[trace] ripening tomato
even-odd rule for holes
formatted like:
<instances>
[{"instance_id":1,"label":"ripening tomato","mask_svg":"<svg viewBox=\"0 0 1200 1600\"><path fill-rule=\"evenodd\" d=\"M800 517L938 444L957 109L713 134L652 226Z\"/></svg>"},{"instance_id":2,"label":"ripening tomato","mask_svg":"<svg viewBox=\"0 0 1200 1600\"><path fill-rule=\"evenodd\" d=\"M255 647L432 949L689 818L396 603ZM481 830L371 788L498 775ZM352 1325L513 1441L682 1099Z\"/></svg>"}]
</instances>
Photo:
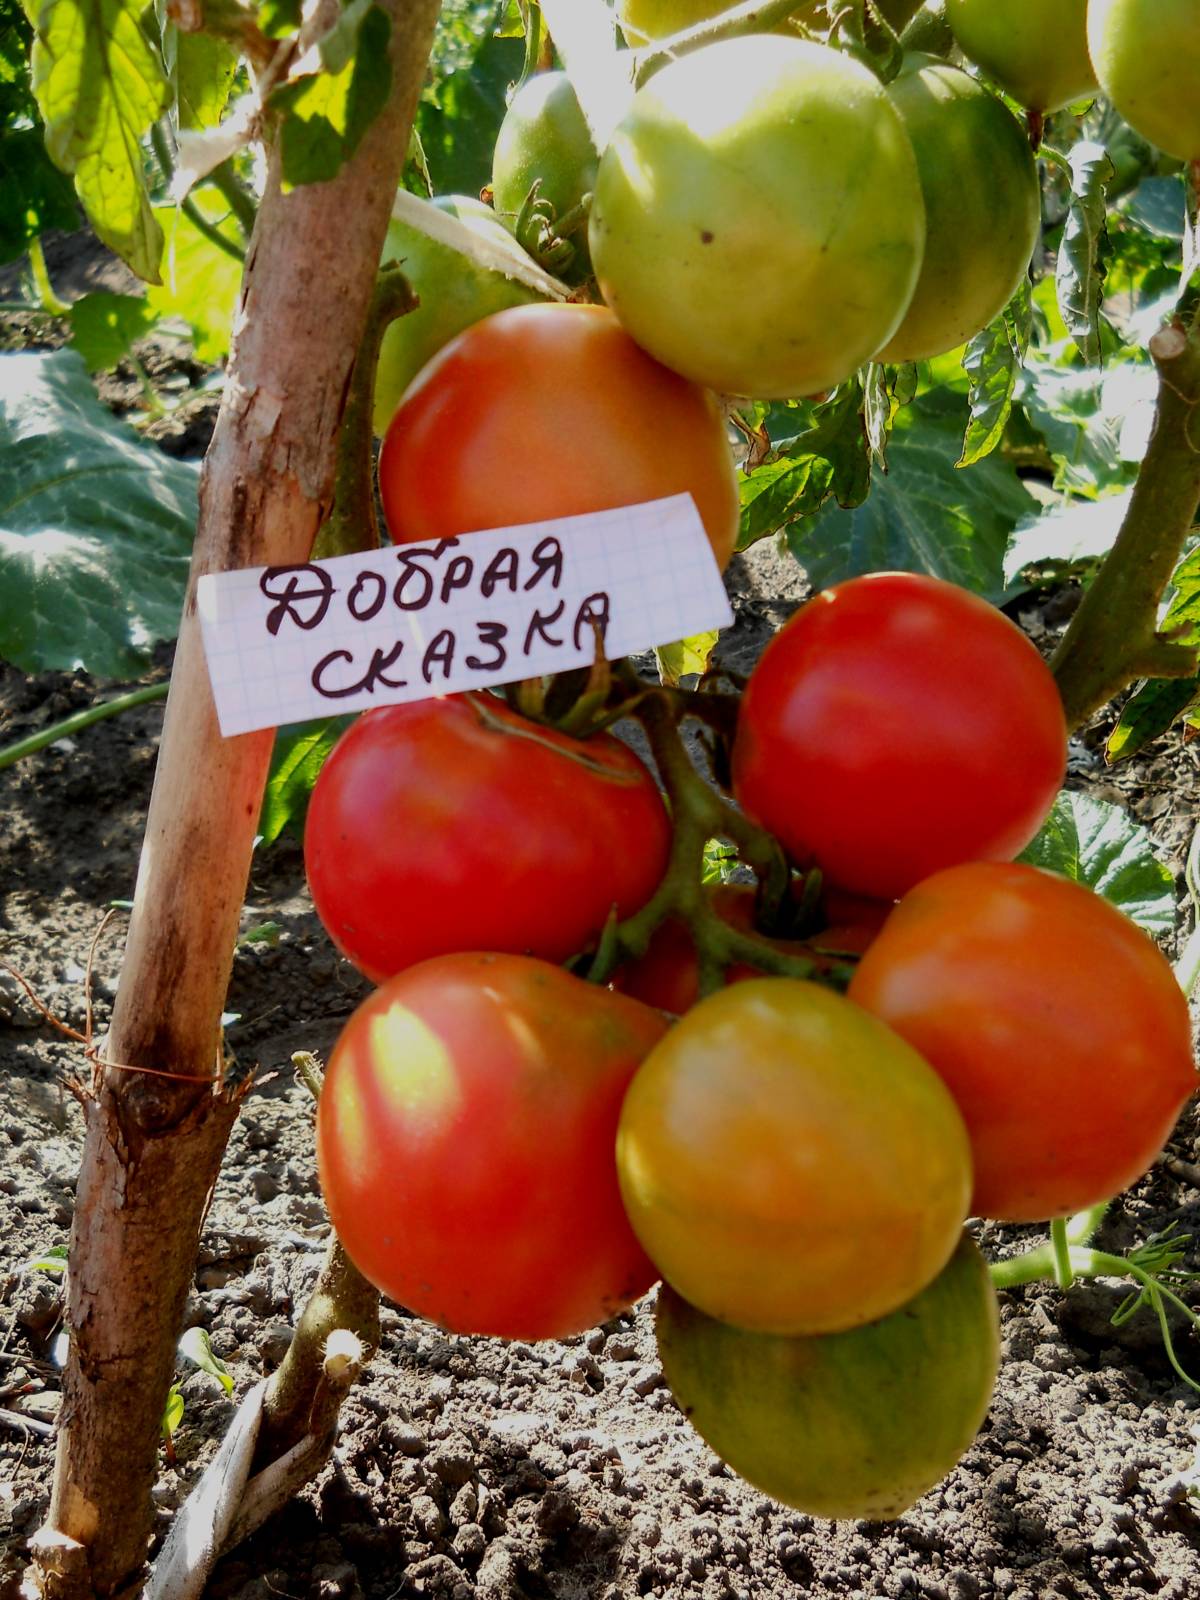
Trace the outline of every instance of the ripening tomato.
<instances>
[{"instance_id":1,"label":"ripening tomato","mask_svg":"<svg viewBox=\"0 0 1200 1600\"><path fill-rule=\"evenodd\" d=\"M631 1074L667 1025L653 1010L530 958L477 953L437 958L397 976L357 1008L331 1054L319 1106L317 1144L320 1181L334 1229L357 1268L387 1296L448 1330L513 1338L566 1337L605 1320L643 1294L657 1275L629 1228L619 1197L613 1149L620 1104Z\"/></svg>"},{"instance_id":2,"label":"ripening tomato","mask_svg":"<svg viewBox=\"0 0 1200 1600\"><path fill-rule=\"evenodd\" d=\"M946 18L962 53L988 73L1012 97L1031 110L1048 114L1095 91L1096 81L1088 50L1087 29L1088 0L946 0Z\"/></svg>"},{"instance_id":3,"label":"ripening tomato","mask_svg":"<svg viewBox=\"0 0 1200 1600\"><path fill-rule=\"evenodd\" d=\"M890 362L913 361L941 354L958 346L981 330L1007 305L1027 271L1040 228L1041 212L1037 170L1026 133L999 99L969 75L931 55L911 55L887 90L901 114L917 158L926 216L926 243L920 277L903 321L876 359Z\"/></svg>"},{"instance_id":4,"label":"ripening tomato","mask_svg":"<svg viewBox=\"0 0 1200 1600\"><path fill-rule=\"evenodd\" d=\"M968 860L1013 858L1030 841L1049 812L1065 773L1067 735L1062 704L1051 673L1030 641L1001 612L953 584L915 574L883 573L847 581L816 596L793 616L764 652L745 690L733 753L734 790L744 808L775 835L799 866L815 862L834 883L875 899L894 899L936 870Z\"/></svg>"},{"instance_id":5,"label":"ripening tomato","mask_svg":"<svg viewBox=\"0 0 1200 1600\"><path fill-rule=\"evenodd\" d=\"M638 343L673 369L722 393L770 399L815 394L845 380L891 338L911 300L924 249L924 211L915 157L899 113L873 72L848 56L821 44L760 35L725 40L688 53L658 72L640 89L601 158L589 227L592 260L603 297Z\"/></svg>"},{"instance_id":6,"label":"ripening tomato","mask_svg":"<svg viewBox=\"0 0 1200 1600\"><path fill-rule=\"evenodd\" d=\"M668 916L655 931L645 952L624 962L613 975L613 988L678 1017L691 1008L699 998L699 966L694 941L685 922ZM816 969L842 966L866 949L892 906L837 893L826 897L824 925L803 939L771 937L767 942L783 954L810 959ZM754 932L756 890L746 885L722 884L707 891L712 909L735 929ZM725 983L736 983L763 976L761 969L741 960L726 968Z\"/></svg>"},{"instance_id":7,"label":"ripening tomato","mask_svg":"<svg viewBox=\"0 0 1200 1600\"><path fill-rule=\"evenodd\" d=\"M392 540L403 543L587 513L691 492L718 561L723 568L733 551L740 515L735 467L722 415L714 397L644 354L605 307L580 304L540 304L506 310L479 322L448 344L414 381L394 417L381 449L378 484Z\"/></svg>"},{"instance_id":8,"label":"ripening tomato","mask_svg":"<svg viewBox=\"0 0 1200 1600\"><path fill-rule=\"evenodd\" d=\"M578 207L593 188L599 158L573 88L565 71L550 71L533 74L512 98L498 132L493 156L492 187L494 208L511 230L536 181L539 199L551 204L556 222ZM579 254L571 276L578 276L588 268L585 224L569 235Z\"/></svg>"},{"instance_id":9,"label":"ripening tomato","mask_svg":"<svg viewBox=\"0 0 1200 1600\"><path fill-rule=\"evenodd\" d=\"M389 225L382 260L400 265L420 301L415 309L394 320L383 334L376 373L373 418L374 432L382 437L409 382L437 351L464 328L501 309L538 300L536 292L499 271L491 270L409 225L393 220ZM443 196L431 203L486 239L500 239L511 250L512 239L496 214L479 200L462 196Z\"/></svg>"},{"instance_id":10,"label":"ripening tomato","mask_svg":"<svg viewBox=\"0 0 1200 1600\"><path fill-rule=\"evenodd\" d=\"M971 1135L975 1173L972 1213L1002 1220L1039 1221L1070 1214L1113 1197L1143 1174L1161 1149L1196 1084L1188 1007L1170 966L1145 933L1106 901L1077 884L1027 865L978 863L939 872L904 897L857 968L848 994L910 1043L942 1077L958 1104Z\"/></svg>"},{"instance_id":11,"label":"ripening tomato","mask_svg":"<svg viewBox=\"0 0 1200 1600\"><path fill-rule=\"evenodd\" d=\"M1200 155L1200 9L1193 0L1091 0L1088 9L1088 34L1091 56L1103 90L1121 116L1146 140L1178 159L1191 161Z\"/></svg>"},{"instance_id":12,"label":"ripening tomato","mask_svg":"<svg viewBox=\"0 0 1200 1600\"><path fill-rule=\"evenodd\" d=\"M927 1286L957 1246L971 1189L969 1144L954 1102L932 1069L904 1041L847 999L817 984L785 978L760 978L722 989L688 1011L646 1058L630 1086L621 1116L617 1147L622 1192L633 1228L664 1277L685 1299L715 1318L762 1333L807 1334L841 1331L885 1316Z\"/></svg>"},{"instance_id":13,"label":"ripening tomato","mask_svg":"<svg viewBox=\"0 0 1200 1600\"><path fill-rule=\"evenodd\" d=\"M522 719L494 695L471 693L367 711L350 727L330 754L315 784L305 826L305 867L316 911L337 947L375 982L417 962L447 952L478 949L527 953L559 962L596 941L614 905L622 918L637 910L657 888L670 854L670 823L655 780L633 752L608 734L581 741Z\"/></svg>"},{"instance_id":14,"label":"ripening tomato","mask_svg":"<svg viewBox=\"0 0 1200 1600\"><path fill-rule=\"evenodd\" d=\"M898 1517L949 1472L974 1439L988 1409L1000 1359L998 1304L985 1261L965 1235L945 1268L919 1295L882 1320L847 1332L803 1339L750 1333L706 1317L664 1285L657 1300L656 1329L664 1376L693 1427L738 1474L775 1499L819 1517L880 1520Z\"/></svg>"}]
</instances>

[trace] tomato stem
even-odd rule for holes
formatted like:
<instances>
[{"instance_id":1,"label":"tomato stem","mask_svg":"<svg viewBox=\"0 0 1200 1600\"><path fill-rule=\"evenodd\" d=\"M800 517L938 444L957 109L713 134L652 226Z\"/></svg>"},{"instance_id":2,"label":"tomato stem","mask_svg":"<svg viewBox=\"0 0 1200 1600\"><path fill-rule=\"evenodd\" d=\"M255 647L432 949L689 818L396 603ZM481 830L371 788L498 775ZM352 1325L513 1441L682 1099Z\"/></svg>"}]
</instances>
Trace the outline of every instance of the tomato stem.
<instances>
[{"instance_id":1,"label":"tomato stem","mask_svg":"<svg viewBox=\"0 0 1200 1600\"><path fill-rule=\"evenodd\" d=\"M1005 1289L1040 1281L1057 1281L1059 1247L1065 1249L1072 1276L1096 1276L1093 1272L1081 1270L1078 1249L1089 1244L1107 1214L1108 1206L1106 1201L1068 1219L1057 1219L1061 1242L1061 1247L1052 1242L1038 1245L1007 1259L989 1264L989 1272L996 1287ZM1055 1232L1055 1222L1050 1224L1053 1242ZM1105 1256L1110 1262L1121 1258Z\"/></svg>"},{"instance_id":2,"label":"tomato stem","mask_svg":"<svg viewBox=\"0 0 1200 1600\"><path fill-rule=\"evenodd\" d=\"M377 548L381 542L375 507L373 475L373 405L376 369L383 336L390 322L416 308L419 301L399 266L387 266L378 274L362 339L351 376L349 394L338 441L332 510L317 534L312 553L312 560Z\"/></svg>"},{"instance_id":3,"label":"tomato stem","mask_svg":"<svg viewBox=\"0 0 1200 1600\"><path fill-rule=\"evenodd\" d=\"M1050 1222L1050 1238L1054 1259L1054 1275L1056 1286L1063 1290L1067 1290L1075 1279L1071 1261L1066 1220L1061 1218L1057 1218Z\"/></svg>"}]
</instances>

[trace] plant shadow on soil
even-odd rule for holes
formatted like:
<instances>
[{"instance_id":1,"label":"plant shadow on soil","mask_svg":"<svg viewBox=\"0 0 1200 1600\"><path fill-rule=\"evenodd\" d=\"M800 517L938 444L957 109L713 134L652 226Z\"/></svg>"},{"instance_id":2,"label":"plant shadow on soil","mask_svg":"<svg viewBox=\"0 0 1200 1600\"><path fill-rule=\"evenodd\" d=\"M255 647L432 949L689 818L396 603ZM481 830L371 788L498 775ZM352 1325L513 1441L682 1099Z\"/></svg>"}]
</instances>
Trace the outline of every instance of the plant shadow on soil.
<instances>
[{"instance_id":1,"label":"plant shadow on soil","mask_svg":"<svg viewBox=\"0 0 1200 1600\"><path fill-rule=\"evenodd\" d=\"M1173 1374L1148 1313L1117 1330L1108 1321L1122 1294L1108 1286L1078 1285L1066 1296L1040 1285L1001 1297L1006 1357L988 1421L956 1471L896 1524L827 1523L777 1505L731 1475L691 1431L661 1381L652 1338L652 1300L577 1340L533 1346L451 1336L385 1306L382 1349L346 1406L334 1461L285 1512L217 1566L209 1600L395 1600L424 1595L453 1600L614 1600L618 1597L925 1596L930 1600L1154 1595L1182 1600L1200 1590L1200 1517L1183 1481L1196 1457L1200 1399ZM204 1327L242 1392L280 1359L322 1258L327 1227L315 1180L311 1108L288 1063L299 1047L325 1053L367 986L333 951L310 909L298 844L287 839L255 858L243 928L278 922L279 942L239 947L231 991L229 1044L257 1079L236 1127L205 1229L186 1320ZM58 1017L80 1028L88 945L107 906L131 897L162 718L157 704L95 726L0 775L0 956L20 969ZM45 1027L11 981L0 975L0 1405L51 1418L57 1403L58 1283L25 1265L66 1238L81 1147L82 1116L62 1082L81 1067L78 1048ZM1102 725L1077 746L1070 782L1130 806L1178 876L1200 811L1197 748L1168 737L1137 762L1108 773L1096 759ZM1121 1250L1171 1222L1200 1228L1199 1120L1190 1107L1163 1162L1113 1209L1101 1242ZM16 1588L25 1543L46 1512L53 1442L0 1421L0 1595ZM729 580L737 621L723 646L726 663L743 671L804 593L800 570L768 545L733 563ZM186 1406L173 1467L164 1462L155 1494L163 1530L226 1427L233 1407L213 1380L192 1369L180 1374ZM23 675L0 666L0 738L5 743L89 703L101 687L82 674ZM120 968L121 926L101 942L92 979L97 1030L104 1028ZM1054 598L1022 607L1023 624L1044 648L1061 626ZM990 1256L1018 1249L1031 1231L987 1226L979 1234ZM1176 1340L1182 1362L1200 1378L1200 1341L1185 1331ZM169 670L164 649L149 677Z\"/></svg>"}]
</instances>

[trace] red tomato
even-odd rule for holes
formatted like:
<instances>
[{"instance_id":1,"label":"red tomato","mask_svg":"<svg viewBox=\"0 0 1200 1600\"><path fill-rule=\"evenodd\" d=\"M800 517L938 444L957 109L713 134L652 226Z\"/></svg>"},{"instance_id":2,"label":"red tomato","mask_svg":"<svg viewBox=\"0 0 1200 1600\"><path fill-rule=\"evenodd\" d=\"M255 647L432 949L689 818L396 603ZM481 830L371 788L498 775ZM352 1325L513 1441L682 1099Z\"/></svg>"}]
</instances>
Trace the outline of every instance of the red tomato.
<instances>
[{"instance_id":1,"label":"red tomato","mask_svg":"<svg viewBox=\"0 0 1200 1600\"><path fill-rule=\"evenodd\" d=\"M444 347L410 385L387 431L379 462L379 486L386 520L394 542L403 543L598 511L691 492L719 563L723 568L732 553L740 519L736 475L723 418L713 395L654 361L626 334L608 309L591 305L538 304L504 310L477 323Z\"/></svg>"},{"instance_id":2,"label":"red tomato","mask_svg":"<svg viewBox=\"0 0 1200 1600\"><path fill-rule=\"evenodd\" d=\"M305 829L305 861L315 908L336 946L375 982L431 956L462 950L500 950L562 961L597 939L614 905L623 918L647 901L664 873L670 850L670 823L655 781L634 753L608 734L581 741L529 722L492 695L472 693L368 711L349 728L330 755L314 787Z\"/></svg>"},{"instance_id":3,"label":"red tomato","mask_svg":"<svg viewBox=\"0 0 1200 1600\"><path fill-rule=\"evenodd\" d=\"M1066 725L1053 677L1031 642L1002 613L953 584L925 576L888 572L851 580L818 595L792 618L766 649L745 690L733 755L734 790L742 805L777 837L795 862L817 864L835 884L878 899L894 899L935 871L964 861L1013 858L1030 841L1049 812L1066 770Z\"/></svg>"},{"instance_id":4,"label":"red tomato","mask_svg":"<svg viewBox=\"0 0 1200 1600\"><path fill-rule=\"evenodd\" d=\"M685 922L670 916L656 930L644 954L626 961L613 975L613 988L678 1017L690 1009L699 999L699 966L694 942ZM771 938L768 942L782 953L811 959L817 968L840 965L842 957L854 958L866 949L891 907L839 893L832 903L826 902L827 925L804 940ZM716 886L708 892L713 910L739 931L754 932L755 892L751 886L729 884ZM762 976L762 970L740 960L726 968L725 983L731 984Z\"/></svg>"},{"instance_id":5,"label":"red tomato","mask_svg":"<svg viewBox=\"0 0 1200 1600\"><path fill-rule=\"evenodd\" d=\"M855 971L848 996L904 1038L939 1072L957 1101L972 1140L975 1175L972 1214L1014 1221L1040 1221L1075 1212L1113 1197L1147 1171L1196 1085L1187 1003L1169 965L1148 937L1104 899L1067 880L1026 865L981 863L949 869L924 882L902 900Z\"/></svg>"},{"instance_id":6,"label":"red tomato","mask_svg":"<svg viewBox=\"0 0 1200 1600\"><path fill-rule=\"evenodd\" d=\"M658 1013L540 961L508 955L464 954L425 962L391 980L352 1015L330 1058L319 1108L317 1136L320 1181L335 1231L359 1270L386 1295L451 1331L530 1339L568 1336L605 1320L643 1294L658 1275L629 1229L618 1191L614 1146L621 1101L636 1067L667 1026Z\"/></svg>"}]
</instances>

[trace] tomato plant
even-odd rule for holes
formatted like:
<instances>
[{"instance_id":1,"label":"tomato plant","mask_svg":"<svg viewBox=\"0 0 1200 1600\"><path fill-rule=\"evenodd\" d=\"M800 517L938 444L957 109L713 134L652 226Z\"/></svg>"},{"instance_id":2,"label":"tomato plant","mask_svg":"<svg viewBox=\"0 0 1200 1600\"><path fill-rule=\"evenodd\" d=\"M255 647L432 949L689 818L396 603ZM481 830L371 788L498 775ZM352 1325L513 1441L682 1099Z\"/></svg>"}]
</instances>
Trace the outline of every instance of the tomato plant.
<instances>
[{"instance_id":1,"label":"tomato plant","mask_svg":"<svg viewBox=\"0 0 1200 1600\"><path fill-rule=\"evenodd\" d=\"M616 0L616 16L627 43L633 48L641 47L712 19L728 8L722 0ZM795 34L793 23L798 22L808 27L821 25L825 19L821 0L808 0L808 4L799 4L792 17L776 25L774 32Z\"/></svg>"},{"instance_id":2,"label":"tomato plant","mask_svg":"<svg viewBox=\"0 0 1200 1600\"><path fill-rule=\"evenodd\" d=\"M660 1290L655 1321L665 1378L692 1425L737 1473L776 1500L823 1518L883 1520L898 1517L947 1474L970 1445L989 1407L1000 1358L998 1307L985 1262L965 1235L939 1275L911 1301L869 1326L817 1337L793 1338L744 1331L704 1315L666 1286Z\"/></svg>"},{"instance_id":3,"label":"tomato plant","mask_svg":"<svg viewBox=\"0 0 1200 1600\"><path fill-rule=\"evenodd\" d=\"M601 293L630 333L658 359L696 381L733 395L773 398L817 393L846 379L892 337L913 295L924 244L924 214L915 159L900 115L872 72L821 44L748 36L711 45L670 64L643 86L601 158L588 236Z\"/></svg>"},{"instance_id":4,"label":"tomato plant","mask_svg":"<svg viewBox=\"0 0 1200 1600\"><path fill-rule=\"evenodd\" d=\"M667 1282L708 1315L754 1331L796 1334L838 1331L883 1317L926 1286L953 1252L965 1216L971 1181L967 1136L952 1100L930 1067L894 1033L822 985L769 977L722 989L692 1008L649 1055L631 1084L622 1113L617 1147L622 1191L633 1227Z\"/></svg>"},{"instance_id":5,"label":"tomato plant","mask_svg":"<svg viewBox=\"0 0 1200 1600\"><path fill-rule=\"evenodd\" d=\"M331 1054L320 1102L317 1137L320 1181L334 1228L360 1271L392 1299L452 1331L520 1338L564 1337L602 1322L645 1292L657 1275L628 1227L618 1192L612 1145L621 1101L630 1076L667 1024L652 1009L585 983L546 963L516 955L466 954L428 961L391 980L354 1013Z\"/></svg>"},{"instance_id":6,"label":"tomato plant","mask_svg":"<svg viewBox=\"0 0 1200 1600\"><path fill-rule=\"evenodd\" d=\"M905 896L863 958L850 984L849 997L910 1042L942 1077L959 1105L971 1137L975 1178L973 1214L1018 1221L1037 1221L1071 1214L1114 1196L1143 1174L1163 1147L1185 1102L1197 1087L1187 1002L1168 963L1148 937L1106 901L1077 884L1025 865L983 863L960 866L935 875Z\"/></svg>"},{"instance_id":7,"label":"tomato plant","mask_svg":"<svg viewBox=\"0 0 1200 1600\"><path fill-rule=\"evenodd\" d=\"M1041 227L1040 193L1036 165L1025 133L1001 102L965 73L933 57L913 55L889 86L889 94L900 112L916 155L925 209L926 241L920 276L904 319L877 359L888 361L909 361L937 355L966 342L1007 305L1026 272Z\"/></svg>"},{"instance_id":8,"label":"tomato plant","mask_svg":"<svg viewBox=\"0 0 1200 1600\"><path fill-rule=\"evenodd\" d=\"M1161 150L1184 161L1200 156L1200 111L1195 90L1200 74L1200 12L1186 0L1090 0L1087 21L1091 58L1104 93L1130 125Z\"/></svg>"},{"instance_id":9,"label":"tomato plant","mask_svg":"<svg viewBox=\"0 0 1200 1600\"><path fill-rule=\"evenodd\" d=\"M549 304L515 308L486 319L450 342L413 382L385 437L378 467L384 513L394 541L404 542L574 515L691 492L716 556L723 567L732 553L739 517L736 477L722 416L713 396L647 356L602 306Z\"/></svg>"},{"instance_id":10,"label":"tomato plant","mask_svg":"<svg viewBox=\"0 0 1200 1600\"><path fill-rule=\"evenodd\" d=\"M606 734L583 742L524 720L493 695L468 694L367 711L347 730L322 769L312 795L305 829L305 864L315 907L335 944L375 982L429 956L469 949L527 952L561 961L596 940L613 907L626 916L647 900L663 874L669 849L669 823L655 781L633 752Z\"/></svg>"},{"instance_id":11,"label":"tomato plant","mask_svg":"<svg viewBox=\"0 0 1200 1600\"><path fill-rule=\"evenodd\" d=\"M571 83L563 71L549 71L533 75L512 98L497 135L492 166L493 203L508 227L513 229L536 182L538 199L550 205L552 225L577 212L594 187L598 156ZM587 267L586 216L579 214L570 235L573 246L577 243L580 259L569 262L568 269L576 277Z\"/></svg>"},{"instance_id":12,"label":"tomato plant","mask_svg":"<svg viewBox=\"0 0 1200 1600\"><path fill-rule=\"evenodd\" d=\"M416 309L393 321L384 333L375 379L374 432L382 437L406 388L420 369L455 335L486 316L507 307L530 303L538 298L535 292L500 272L487 269L403 222L390 222L383 256L401 265L420 301ZM435 199L433 204L484 236L506 235L502 223L491 208L470 197L448 196Z\"/></svg>"},{"instance_id":13,"label":"tomato plant","mask_svg":"<svg viewBox=\"0 0 1200 1600\"><path fill-rule=\"evenodd\" d=\"M1087 49L1087 0L988 0L946 0L946 14L958 45L967 57L985 70L1003 89L1028 108L1042 113L1052 112L1095 91L1096 80Z\"/></svg>"},{"instance_id":14,"label":"tomato plant","mask_svg":"<svg viewBox=\"0 0 1200 1600\"><path fill-rule=\"evenodd\" d=\"M893 899L941 867L979 858L1012 858L1030 841L1050 809L1066 768L1066 732L1062 706L1051 674L1028 639L999 612L968 592L928 576L894 573L849 580L809 600L771 642L747 684L734 751L734 791L747 810L772 831L799 864L814 862L839 886L879 899Z\"/></svg>"}]
</instances>

